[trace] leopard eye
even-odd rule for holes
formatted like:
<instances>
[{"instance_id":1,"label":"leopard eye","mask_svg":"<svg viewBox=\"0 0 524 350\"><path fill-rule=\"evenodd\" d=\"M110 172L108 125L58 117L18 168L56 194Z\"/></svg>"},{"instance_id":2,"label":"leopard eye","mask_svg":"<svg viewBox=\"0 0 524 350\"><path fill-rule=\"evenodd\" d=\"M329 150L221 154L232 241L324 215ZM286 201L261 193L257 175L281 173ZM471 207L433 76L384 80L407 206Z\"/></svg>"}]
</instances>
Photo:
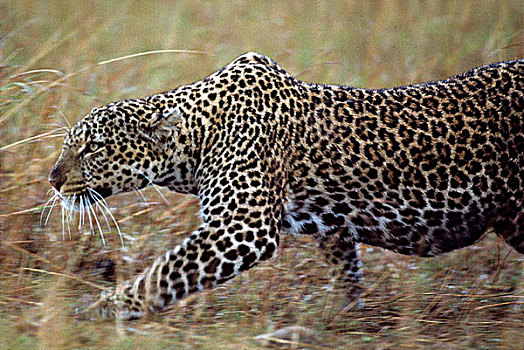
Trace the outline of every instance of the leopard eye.
<instances>
[{"instance_id":1,"label":"leopard eye","mask_svg":"<svg viewBox=\"0 0 524 350\"><path fill-rule=\"evenodd\" d=\"M85 156L88 155L92 154L98 151L102 148L103 145L101 143L97 142L89 142L85 147L81 153L81 155Z\"/></svg>"},{"instance_id":2,"label":"leopard eye","mask_svg":"<svg viewBox=\"0 0 524 350\"><path fill-rule=\"evenodd\" d=\"M94 142L90 143L87 147L88 152L93 153L97 151L100 147L101 146L97 143L92 143Z\"/></svg>"}]
</instances>

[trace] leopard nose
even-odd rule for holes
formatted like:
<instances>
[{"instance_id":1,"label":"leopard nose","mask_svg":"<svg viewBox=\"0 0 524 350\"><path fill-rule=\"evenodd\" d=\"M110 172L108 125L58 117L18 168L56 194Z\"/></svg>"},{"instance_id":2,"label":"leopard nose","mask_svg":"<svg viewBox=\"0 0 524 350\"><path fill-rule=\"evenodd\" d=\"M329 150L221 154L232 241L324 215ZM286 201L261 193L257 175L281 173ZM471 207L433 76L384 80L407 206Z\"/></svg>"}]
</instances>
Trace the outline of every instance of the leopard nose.
<instances>
[{"instance_id":1,"label":"leopard nose","mask_svg":"<svg viewBox=\"0 0 524 350\"><path fill-rule=\"evenodd\" d=\"M51 185L58 191L60 191L61 186L63 185L66 179L66 178L58 167L55 166L51 171L49 175L48 179Z\"/></svg>"}]
</instances>

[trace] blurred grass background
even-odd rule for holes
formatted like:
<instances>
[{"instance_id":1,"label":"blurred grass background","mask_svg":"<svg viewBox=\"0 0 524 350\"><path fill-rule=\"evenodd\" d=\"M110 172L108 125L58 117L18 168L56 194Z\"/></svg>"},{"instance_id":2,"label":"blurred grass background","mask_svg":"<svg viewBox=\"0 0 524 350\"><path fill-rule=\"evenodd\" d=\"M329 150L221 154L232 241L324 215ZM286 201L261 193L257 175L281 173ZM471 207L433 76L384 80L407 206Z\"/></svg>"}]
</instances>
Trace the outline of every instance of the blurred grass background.
<instances>
[{"instance_id":1,"label":"blurred grass background","mask_svg":"<svg viewBox=\"0 0 524 350\"><path fill-rule=\"evenodd\" d=\"M260 348L252 336L295 323L314 329L320 341L316 348L524 348L523 258L492 236L478 245L439 258L426 260L392 254L378 249L363 248L364 280L369 289L368 311L350 312L331 320L328 284L329 269L311 241L284 236L279 258L262 265L216 289L196 296L151 319L124 324L75 321L69 316L74 309L94 300L102 288L109 288L151 263L153 258L175 244L198 225L196 200L164 191L171 204L167 207L153 190L144 191L151 204L145 205L133 194L116 196L109 201L126 237L126 250L122 251L114 228L106 230L107 245L85 232L72 229L72 238L63 240L59 209L51 214L48 226L40 226L40 214L48 193L47 175L60 151L62 138L54 131L58 124L74 123L94 107L125 98L140 97L200 79L245 52L254 50L269 56L301 80L375 88L389 87L444 78L483 64L523 57L524 4L520 1L238 1L15 1L0 1L0 197L0 348L12 349L99 348L160 348L243 349ZM105 60L146 51L163 49L194 50L202 53L168 53L138 57L97 65ZM115 275L109 265L116 260Z\"/></svg>"}]
</instances>

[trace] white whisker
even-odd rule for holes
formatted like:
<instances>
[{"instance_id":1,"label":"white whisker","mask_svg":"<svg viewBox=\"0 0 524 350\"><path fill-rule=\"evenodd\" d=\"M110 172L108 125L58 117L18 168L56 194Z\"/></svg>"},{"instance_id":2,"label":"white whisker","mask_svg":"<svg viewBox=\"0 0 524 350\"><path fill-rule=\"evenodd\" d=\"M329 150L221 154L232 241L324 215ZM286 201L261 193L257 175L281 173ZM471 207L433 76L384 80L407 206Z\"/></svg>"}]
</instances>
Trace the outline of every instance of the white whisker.
<instances>
[{"instance_id":1,"label":"white whisker","mask_svg":"<svg viewBox=\"0 0 524 350\"><path fill-rule=\"evenodd\" d=\"M51 213L55 205L58 198L59 197L55 194L53 194L53 196L47 200L42 209L42 211L40 217L40 224L42 227L42 223L43 217L47 208L49 208L49 212L45 221L44 227L46 225L47 225L48 220ZM48 193L49 195L49 190Z\"/></svg>"},{"instance_id":2,"label":"white whisker","mask_svg":"<svg viewBox=\"0 0 524 350\"><path fill-rule=\"evenodd\" d=\"M69 132L69 129L71 129L71 125L69 121L63 112L58 108L56 108L56 109L66 123L66 125L64 125L64 129L65 127L68 132Z\"/></svg>"},{"instance_id":3,"label":"white whisker","mask_svg":"<svg viewBox=\"0 0 524 350\"><path fill-rule=\"evenodd\" d=\"M69 133L69 129L65 126L57 123L53 123L49 124L45 124L51 127L54 127L54 129L49 132L49 134L53 134L57 136L65 136Z\"/></svg>"},{"instance_id":4,"label":"white whisker","mask_svg":"<svg viewBox=\"0 0 524 350\"><path fill-rule=\"evenodd\" d=\"M134 186L134 191L137 195L137 196L142 202L142 204L145 204L149 209L149 204L150 204L144 194L139 188L135 187Z\"/></svg>"},{"instance_id":5,"label":"white whisker","mask_svg":"<svg viewBox=\"0 0 524 350\"><path fill-rule=\"evenodd\" d=\"M96 203L100 204L103 209L108 213L116 228L120 238L122 246L124 246L123 236L116 220L111 212L107 203L103 197L97 192L94 190L90 188L88 188L89 192L97 199Z\"/></svg>"},{"instance_id":6,"label":"white whisker","mask_svg":"<svg viewBox=\"0 0 524 350\"><path fill-rule=\"evenodd\" d=\"M49 220L51 214L57 203L57 202L60 198L59 196L55 194L52 199L53 199L50 209L44 223L44 227L45 225L46 227Z\"/></svg>"},{"instance_id":7,"label":"white whisker","mask_svg":"<svg viewBox=\"0 0 524 350\"><path fill-rule=\"evenodd\" d=\"M88 218L90 226L90 232L93 236L94 234L94 229L92 219L92 213L91 206L89 206L88 209ZM89 195L89 192L88 193Z\"/></svg>"},{"instance_id":8,"label":"white whisker","mask_svg":"<svg viewBox=\"0 0 524 350\"><path fill-rule=\"evenodd\" d=\"M70 221L66 221L67 225L67 227L69 239L70 241L72 238L70 225Z\"/></svg>"},{"instance_id":9,"label":"white whisker","mask_svg":"<svg viewBox=\"0 0 524 350\"><path fill-rule=\"evenodd\" d=\"M62 237L65 241L67 232L69 239L72 239L71 227L71 223L78 221L76 226L78 230L87 229L87 223L89 220L89 230L93 235L97 229L99 231L103 244L106 245L104 233L97 211L99 211L103 217L109 231L111 228L111 222L113 223L119 235L122 246L124 247L124 238L117 221L113 215L105 199L95 190L91 188L87 188L87 193L81 194L73 194L70 196L64 195L52 188L50 191L55 193L45 202L40 217L40 223L46 225L55 206L60 202L61 210ZM146 205L148 205L147 199L141 191L137 189L134 191L144 200Z\"/></svg>"},{"instance_id":10,"label":"white whisker","mask_svg":"<svg viewBox=\"0 0 524 350\"><path fill-rule=\"evenodd\" d=\"M68 198L67 203L66 201L67 206L66 207L67 211L67 216L66 218L67 222L71 222L73 221L74 207L73 209L74 204L76 201L76 194L73 194L72 199Z\"/></svg>"},{"instance_id":11,"label":"white whisker","mask_svg":"<svg viewBox=\"0 0 524 350\"><path fill-rule=\"evenodd\" d=\"M158 194L159 194L162 199L165 203L166 205L170 206L170 203L165 197L159 189L154 183L150 182L150 183Z\"/></svg>"},{"instance_id":12,"label":"white whisker","mask_svg":"<svg viewBox=\"0 0 524 350\"><path fill-rule=\"evenodd\" d=\"M82 213L82 221L85 225L85 217L89 211L89 209L88 211L90 205L86 196L87 195L83 195L82 197L83 201L83 209L81 215Z\"/></svg>"},{"instance_id":13,"label":"white whisker","mask_svg":"<svg viewBox=\"0 0 524 350\"><path fill-rule=\"evenodd\" d=\"M98 202L95 203L97 210L99 210L104 218L105 221L109 231L111 228L109 221L104 211L104 209L100 203Z\"/></svg>"},{"instance_id":14,"label":"white whisker","mask_svg":"<svg viewBox=\"0 0 524 350\"><path fill-rule=\"evenodd\" d=\"M81 230L82 226L83 216L84 206L83 197L81 196L79 196L79 204L78 223L78 227L79 231Z\"/></svg>"},{"instance_id":15,"label":"white whisker","mask_svg":"<svg viewBox=\"0 0 524 350\"><path fill-rule=\"evenodd\" d=\"M70 224L72 221L73 207L75 200L76 195L73 195L73 197L71 200L68 196L65 202L66 216L66 218L65 216L67 226L68 234L70 241L72 238L71 233Z\"/></svg>"},{"instance_id":16,"label":"white whisker","mask_svg":"<svg viewBox=\"0 0 524 350\"><path fill-rule=\"evenodd\" d=\"M105 221L109 231L111 230L111 226L105 213L103 208L99 202L99 201L95 199L92 193L89 193L89 195L92 201L92 203L94 203L97 209L98 210L99 210L104 218ZM95 213L95 210L93 210L93 213Z\"/></svg>"},{"instance_id":17,"label":"white whisker","mask_svg":"<svg viewBox=\"0 0 524 350\"><path fill-rule=\"evenodd\" d=\"M83 204L81 210L82 223L84 224L85 222L85 215L87 215L86 212L88 212L89 205L88 200L85 195L82 195L82 202Z\"/></svg>"},{"instance_id":18,"label":"white whisker","mask_svg":"<svg viewBox=\"0 0 524 350\"><path fill-rule=\"evenodd\" d=\"M54 196L53 196L47 200L42 209L42 211L40 217L40 224L42 227L42 222L43 216L45 212L45 210L49 207L49 203L53 201L54 200ZM49 195L49 192L48 193Z\"/></svg>"},{"instance_id":19,"label":"white whisker","mask_svg":"<svg viewBox=\"0 0 524 350\"><path fill-rule=\"evenodd\" d=\"M62 131L67 134L69 132L70 128L69 128L62 123L49 123L51 124L46 124L53 127L55 127L54 132Z\"/></svg>"},{"instance_id":20,"label":"white whisker","mask_svg":"<svg viewBox=\"0 0 524 350\"><path fill-rule=\"evenodd\" d=\"M61 210L62 228L62 239L65 240L65 219L66 209L65 198L63 198L61 204Z\"/></svg>"},{"instance_id":21,"label":"white whisker","mask_svg":"<svg viewBox=\"0 0 524 350\"><path fill-rule=\"evenodd\" d=\"M104 234L99 221L96 214L95 210L93 206L90 206L89 209L92 213L97 226L100 233L101 238L104 246L106 245L105 240Z\"/></svg>"},{"instance_id":22,"label":"white whisker","mask_svg":"<svg viewBox=\"0 0 524 350\"><path fill-rule=\"evenodd\" d=\"M170 206L170 203L161 192L158 187L159 186L156 186L150 178L141 171L137 169L136 168L137 173L138 173L143 176L147 181L148 179L149 184L152 185L155 190L160 196L167 205Z\"/></svg>"},{"instance_id":23,"label":"white whisker","mask_svg":"<svg viewBox=\"0 0 524 350\"><path fill-rule=\"evenodd\" d=\"M65 241L66 238L65 233L65 229L67 226L68 236L69 234L69 239L71 239L71 233L70 226L71 216L70 199L66 197L62 197L61 207L62 219L62 236Z\"/></svg>"}]
</instances>

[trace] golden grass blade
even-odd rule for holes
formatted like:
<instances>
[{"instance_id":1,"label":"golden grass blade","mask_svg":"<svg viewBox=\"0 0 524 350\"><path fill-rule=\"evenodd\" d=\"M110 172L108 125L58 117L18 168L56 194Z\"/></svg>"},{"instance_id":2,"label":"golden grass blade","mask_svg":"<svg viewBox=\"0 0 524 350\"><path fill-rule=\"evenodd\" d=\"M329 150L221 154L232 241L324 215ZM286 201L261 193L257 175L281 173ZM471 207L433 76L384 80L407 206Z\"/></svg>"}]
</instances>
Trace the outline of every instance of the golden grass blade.
<instances>
[{"instance_id":1,"label":"golden grass blade","mask_svg":"<svg viewBox=\"0 0 524 350\"><path fill-rule=\"evenodd\" d=\"M164 50L157 50L142 52L134 54L127 55L99 62L95 65L104 65L106 64L137 57L156 54L165 53L180 53L197 54L208 55L208 53L203 51L189 50L166 49Z\"/></svg>"},{"instance_id":2,"label":"golden grass blade","mask_svg":"<svg viewBox=\"0 0 524 350\"><path fill-rule=\"evenodd\" d=\"M22 270L35 272L47 274L51 275L60 276L77 281L95 288L101 290L111 290L109 289L94 283L88 281L81 278L77 276L66 273L63 273L45 270L33 268L21 268Z\"/></svg>"},{"instance_id":3,"label":"golden grass blade","mask_svg":"<svg viewBox=\"0 0 524 350\"><path fill-rule=\"evenodd\" d=\"M0 146L0 151L5 151L9 149L14 147L19 146L28 142L34 141L39 139L43 139L63 136L63 132L57 135L56 136L57 130L53 130L53 131L48 132L33 136L30 137L22 140L17 141L8 145L1 147Z\"/></svg>"},{"instance_id":4,"label":"golden grass blade","mask_svg":"<svg viewBox=\"0 0 524 350\"><path fill-rule=\"evenodd\" d=\"M59 32L51 37L47 42L42 45L43 49L38 52L31 60L24 65L25 70L26 69L33 66L34 64L61 45L66 42L71 38L77 35L78 31L75 30L60 38L61 33Z\"/></svg>"},{"instance_id":5,"label":"golden grass blade","mask_svg":"<svg viewBox=\"0 0 524 350\"><path fill-rule=\"evenodd\" d=\"M36 212L42 210L42 207L40 206L36 207L35 207L27 209L14 212L5 214L0 214L0 217L8 217L23 214L31 213Z\"/></svg>"},{"instance_id":6,"label":"golden grass blade","mask_svg":"<svg viewBox=\"0 0 524 350\"><path fill-rule=\"evenodd\" d=\"M474 308L473 310L476 311L484 309L489 308L499 307L509 305L524 305L524 301L509 301L511 302L506 302L494 304L486 305Z\"/></svg>"},{"instance_id":7,"label":"golden grass blade","mask_svg":"<svg viewBox=\"0 0 524 350\"><path fill-rule=\"evenodd\" d=\"M50 69L39 69L35 70L32 70L15 74L7 78L8 79L13 79L22 76L40 73L53 73L60 77L64 76L64 73L58 70Z\"/></svg>"},{"instance_id":8,"label":"golden grass blade","mask_svg":"<svg viewBox=\"0 0 524 350\"><path fill-rule=\"evenodd\" d=\"M51 261L50 261L45 258L44 258L37 254L31 252L25 249L14 244L12 243L14 242L5 242L4 244L15 250L32 257L47 264L52 264Z\"/></svg>"},{"instance_id":9,"label":"golden grass blade","mask_svg":"<svg viewBox=\"0 0 524 350\"><path fill-rule=\"evenodd\" d=\"M38 91L26 99L8 112L4 116L0 117L0 125L11 117L11 116L19 111L26 106L33 100L42 94L48 91L52 88L73 77L83 72L87 71L96 67L112 63L131 58L143 56L148 55L166 53L177 53L198 54L200 55L209 53L201 51L183 50L174 50L157 50L138 53L115 58L99 62L95 64L89 65L71 73L67 74L52 82L46 87Z\"/></svg>"}]
</instances>

